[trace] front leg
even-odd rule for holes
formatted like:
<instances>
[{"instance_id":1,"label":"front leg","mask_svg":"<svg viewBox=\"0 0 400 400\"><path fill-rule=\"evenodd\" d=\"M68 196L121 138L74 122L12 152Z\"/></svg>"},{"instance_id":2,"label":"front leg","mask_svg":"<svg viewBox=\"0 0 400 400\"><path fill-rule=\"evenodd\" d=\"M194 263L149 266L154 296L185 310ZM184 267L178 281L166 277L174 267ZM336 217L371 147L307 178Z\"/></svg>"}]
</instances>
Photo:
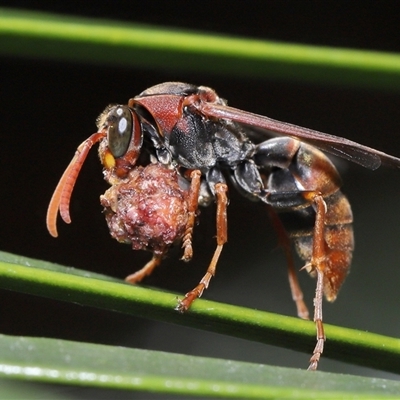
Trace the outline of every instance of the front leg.
<instances>
[{"instance_id":1,"label":"front leg","mask_svg":"<svg viewBox=\"0 0 400 400\"><path fill-rule=\"evenodd\" d=\"M193 255L192 240L193 231L197 213L198 207L198 202L200 190L201 180L201 173L199 170L195 170L190 173L191 183L189 191L188 204L188 220L186 226L185 232L182 241L182 247L184 250L183 256L182 258L185 262L190 261Z\"/></svg>"},{"instance_id":2,"label":"front leg","mask_svg":"<svg viewBox=\"0 0 400 400\"><path fill-rule=\"evenodd\" d=\"M215 275L216 267L219 258L224 244L227 242L227 208L228 202L227 193L228 189L226 183L217 183L215 186L215 192L217 204L217 215L216 219L217 235L217 246L210 264L206 273L196 287L185 295L184 299L179 301L176 310L183 312L187 311L193 302L202 295L203 291L208 288L211 278Z\"/></svg>"}]
</instances>

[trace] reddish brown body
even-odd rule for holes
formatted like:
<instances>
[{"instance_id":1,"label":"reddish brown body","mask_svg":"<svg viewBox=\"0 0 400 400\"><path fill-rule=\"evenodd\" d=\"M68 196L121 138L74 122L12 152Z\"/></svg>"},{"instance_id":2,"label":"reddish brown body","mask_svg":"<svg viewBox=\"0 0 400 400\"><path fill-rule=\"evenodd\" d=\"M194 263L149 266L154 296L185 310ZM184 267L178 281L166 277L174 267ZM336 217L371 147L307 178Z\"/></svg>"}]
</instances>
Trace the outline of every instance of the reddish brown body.
<instances>
[{"instance_id":1,"label":"reddish brown body","mask_svg":"<svg viewBox=\"0 0 400 400\"><path fill-rule=\"evenodd\" d=\"M354 237L352 224L353 220L351 207L347 199L340 190L324 199L327 208L327 212L324 221L324 254L326 264L323 284L325 297L329 301L334 301L349 271L352 259L352 255L354 248ZM302 259L306 261L311 260L313 249L313 242L314 230L307 231L292 231L290 235L294 242L298 253ZM310 265L306 265L307 270L314 278L316 275L315 269Z\"/></svg>"},{"instance_id":2,"label":"reddish brown body","mask_svg":"<svg viewBox=\"0 0 400 400\"><path fill-rule=\"evenodd\" d=\"M228 181L250 200L265 202L287 257L289 281L299 317L305 318L309 316L297 278L289 246L289 235L293 240L299 254L306 263L304 268L317 279L314 303L314 319L317 331L317 342L308 368L315 371L323 350L325 339L322 320L322 300L324 292L329 302L334 300L349 270L354 244L352 225L353 219L350 204L340 190L341 180L334 165L318 148L372 169L378 168L382 163L399 168L400 159L343 138L278 121L230 107L211 88L176 82L167 82L150 88L130 100L128 104L108 106L98 119L98 131L80 145L55 190L48 209L47 224L50 234L57 236L56 222L58 211L65 222L70 223L69 204L75 182L89 150L95 143L100 142L99 151L105 178L111 187L101 198L111 235L119 241L131 244L134 249L144 249L153 252L153 258L140 270L125 278L132 283L139 282L159 264L171 245L182 242L184 262L192 258L192 235L199 206L207 206L214 200L216 204L216 232L217 246L206 273L197 286L178 302L177 310L186 311L208 286L215 273L217 262L227 238Z\"/></svg>"},{"instance_id":3,"label":"reddish brown body","mask_svg":"<svg viewBox=\"0 0 400 400\"><path fill-rule=\"evenodd\" d=\"M266 186L270 188L272 192L278 192L282 185L282 174L285 174L283 167L287 165L293 178L295 185L291 184L288 176L284 177L286 196L283 202L280 198L272 202L290 236L293 240L297 251L301 258L306 261L305 269L313 276L317 276L313 265L313 257L316 229L316 213L324 214L323 218L322 237L320 238L324 260L319 261L320 268L324 268L323 288L326 299L332 302L336 299L338 292L346 277L350 267L354 245L353 229L352 227L353 217L350 203L340 190L341 182L340 176L331 161L320 151L306 144L293 139L287 139L286 148L291 149L287 154L287 160L279 166L283 168L271 173ZM302 195L298 200L295 196L300 193L295 190L302 187ZM298 202L287 209L287 200ZM314 199L318 197L325 203L324 208ZM287 193L292 193L291 197Z\"/></svg>"}]
</instances>

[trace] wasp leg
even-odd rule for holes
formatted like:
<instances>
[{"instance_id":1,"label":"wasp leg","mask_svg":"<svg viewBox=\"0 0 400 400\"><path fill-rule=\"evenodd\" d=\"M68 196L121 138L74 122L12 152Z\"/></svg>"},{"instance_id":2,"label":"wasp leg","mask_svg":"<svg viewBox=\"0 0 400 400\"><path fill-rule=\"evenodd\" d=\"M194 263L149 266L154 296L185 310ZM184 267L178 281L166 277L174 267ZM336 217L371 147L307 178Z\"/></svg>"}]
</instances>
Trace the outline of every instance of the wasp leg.
<instances>
[{"instance_id":1,"label":"wasp leg","mask_svg":"<svg viewBox=\"0 0 400 400\"><path fill-rule=\"evenodd\" d=\"M303 299L303 293L300 286L295 268L294 263L293 255L291 249L291 244L290 239L279 217L272 206L267 205L267 208L269 216L275 231L277 233L279 245L283 250L285 254L286 259L288 268L288 278L292 296L292 298L296 305L298 317L308 320L309 318L309 312L307 307Z\"/></svg>"},{"instance_id":2,"label":"wasp leg","mask_svg":"<svg viewBox=\"0 0 400 400\"><path fill-rule=\"evenodd\" d=\"M316 325L316 333L317 342L313 352L308 370L316 370L324 348L324 344L326 339L324 331L322 313L322 307L324 284L324 275L326 267L326 254L324 234L325 232L325 220L327 209L326 203L321 195L316 193L313 197L309 191L306 196L312 196L312 200L316 208L316 214L313 241L312 257L310 263L305 266L305 268L315 270L317 274L317 281L314 302L314 321Z\"/></svg>"},{"instance_id":3,"label":"wasp leg","mask_svg":"<svg viewBox=\"0 0 400 400\"><path fill-rule=\"evenodd\" d=\"M188 208L188 221L186 225L185 233L182 240L182 247L184 250L182 260L186 261L184 262L190 261L193 255L192 240L193 231L198 207L198 202L200 189L201 179L201 173L199 170L195 170L190 173L191 183L189 191Z\"/></svg>"},{"instance_id":4,"label":"wasp leg","mask_svg":"<svg viewBox=\"0 0 400 400\"><path fill-rule=\"evenodd\" d=\"M316 325L317 336L317 342L315 348L314 348L312 357L310 359L310 364L308 370L314 371L318 368L318 363L323 352L325 340L326 340L322 319L322 304L323 282L323 273L317 269L317 279L316 294L314 300L314 321Z\"/></svg>"},{"instance_id":5,"label":"wasp leg","mask_svg":"<svg viewBox=\"0 0 400 400\"><path fill-rule=\"evenodd\" d=\"M141 281L146 276L150 275L154 269L156 267L161 263L162 259L162 255L153 255L152 259L142 268L138 271L126 277L124 281L134 284Z\"/></svg>"},{"instance_id":6,"label":"wasp leg","mask_svg":"<svg viewBox=\"0 0 400 400\"><path fill-rule=\"evenodd\" d=\"M328 265L328 246L325 239L327 207L326 203L321 193L314 190L302 190L304 191L273 192L267 193L266 202L278 209L284 205L292 207L300 207L306 205L313 205L315 213L315 218L313 224L313 232L312 247L309 255L308 248L304 249L300 249L299 255L304 259L304 255L308 261L302 269L306 269L312 275L317 277L317 282L314 300L314 321L316 325L317 338L317 342L310 360L309 370L316 370L324 347L325 337L322 319L322 308L323 294L326 284L325 280L326 276L329 272Z\"/></svg>"},{"instance_id":7,"label":"wasp leg","mask_svg":"<svg viewBox=\"0 0 400 400\"><path fill-rule=\"evenodd\" d=\"M215 186L215 192L217 204L216 222L217 232L217 246L210 264L205 275L203 277L198 285L192 290L185 295L184 299L179 301L176 310L183 312L189 309L189 308L194 301L201 296L204 290L208 288L211 278L215 275L216 267L219 258L224 244L227 242L227 207L228 203L227 192L227 185L223 183L217 183Z\"/></svg>"}]
</instances>

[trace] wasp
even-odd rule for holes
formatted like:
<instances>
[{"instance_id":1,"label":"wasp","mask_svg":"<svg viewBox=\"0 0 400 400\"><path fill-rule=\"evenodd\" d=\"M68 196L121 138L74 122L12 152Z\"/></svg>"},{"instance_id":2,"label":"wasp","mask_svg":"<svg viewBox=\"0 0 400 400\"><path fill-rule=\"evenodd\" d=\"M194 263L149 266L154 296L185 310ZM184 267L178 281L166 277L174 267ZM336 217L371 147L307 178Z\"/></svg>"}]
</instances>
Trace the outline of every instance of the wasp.
<instances>
[{"instance_id":1,"label":"wasp","mask_svg":"<svg viewBox=\"0 0 400 400\"><path fill-rule=\"evenodd\" d=\"M47 227L52 236L57 237L56 223L58 212L66 223L70 223L69 205L74 185L91 146L99 142L99 153L105 179L111 186L101 198L111 235L121 242L130 243L134 249L151 250L153 258L140 270L125 279L132 283L138 282L158 266L172 244L182 243L184 261L189 261L193 256L192 237L200 207L216 202L216 249L205 274L197 286L178 302L176 310L185 312L208 286L215 273L218 260L227 239L228 182L251 201L261 201L267 205L287 252L289 237L293 240L299 256L305 261L304 269L316 279L314 308L317 341L307 369L316 370L323 350L325 339L322 315L323 296L329 301L334 301L350 267L354 245L352 222L353 218L350 203L340 189L341 179L334 165L323 151L338 156L374 170L382 164L400 168L400 159L343 138L301 127L231 107L212 88L177 82L168 82L151 87L129 101L127 105L109 105L97 120L98 130L80 145L58 184L49 205L47 216ZM308 319L308 313L293 265L289 261L288 273L292 296L296 303L298 316Z\"/></svg>"}]
</instances>

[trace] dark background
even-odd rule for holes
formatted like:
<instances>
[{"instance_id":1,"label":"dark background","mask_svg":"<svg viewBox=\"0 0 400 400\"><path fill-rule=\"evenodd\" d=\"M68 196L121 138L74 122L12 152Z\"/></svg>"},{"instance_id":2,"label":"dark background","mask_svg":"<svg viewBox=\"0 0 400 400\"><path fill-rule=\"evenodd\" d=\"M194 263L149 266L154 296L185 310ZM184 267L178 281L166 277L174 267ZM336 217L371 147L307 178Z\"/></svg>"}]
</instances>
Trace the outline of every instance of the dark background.
<instances>
[{"instance_id":1,"label":"dark background","mask_svg":"<svg viewBox=\"0 0 400 400\"><path fill-rule=\"evenodd\" d=\"M79 177L72 201L72 225L59 224L59 239L54 239L46 232L45 217L47 205L58 180L71 158L77 145L95 131L95 119L108 103L123 103L146 88L164 81L176 80L213 87L234 106L300 125L339 135L395 155L400 156L399 92L306 84L292 82L225 77L217 69L214 74L162 72L148 69L122 68L1 57L1 157L0 242L2 250L122 278L140 268L151 255L133 250L110 239L97 197L106 189L96 151L91 153ZM27 1L12 1L8 6L85 16L106 18L280 41L399 52L400 48L398 33L399 6L394 2L255 1L251 2L129 2L119 1L84 3L72 1L51 5ZM398 287L400 283L399 264L400 253L399 172L385 168L373 172L343 161L338 164L344 180L343 190L352 202L355 221L356 247L351 272L335 304L324 304L324 320L329 323L399 337L400 328ZM0 332L18 335L50 337L162 350L303 368L307 366L307 355L223 336L7 291L0 291ZM229 239L219 264L217 276L204 296L209 299L291 315L296 315L287 282L285 262L263 206L246 201L232 190L229 211ZM195 258L189 265L179 261L180 252L176 251L145 281L146 285L184 293L195 285L203 274L214 250L214 208L202 210L200 225L195 232ZM391 375L323 359L320 370L395 378ZM303 271L300 275L307 302L311 308L315 284Z\"/></svg>"}]
</instances>

